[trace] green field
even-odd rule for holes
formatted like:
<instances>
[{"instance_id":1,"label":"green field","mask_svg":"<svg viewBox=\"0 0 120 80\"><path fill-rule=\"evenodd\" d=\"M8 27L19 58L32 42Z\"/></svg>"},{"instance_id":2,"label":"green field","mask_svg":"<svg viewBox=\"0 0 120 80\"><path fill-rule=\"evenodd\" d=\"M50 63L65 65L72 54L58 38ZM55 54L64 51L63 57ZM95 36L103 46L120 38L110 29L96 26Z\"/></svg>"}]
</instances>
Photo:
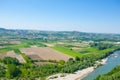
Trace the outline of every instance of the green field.
<instances>
[{"instance_id":1,"label":"green field","mask_svg":"<svg viewBox=\"0 0 120 80\"><path fill-rule=\"evenodd\" d=\"M0 53L3 53L13 50L16 52L18 53L18 51L17 49L28 47L30 47L30 45L26 44L28 43L23 42L22 43L18 45L19 44L16 44L3 48L0 49ZM16 51L16 50L17 50L17 51Z\"/></svg>"},{"instance_id":2,"label":"green field","mask_svg":"<svg viewBox=\"0 0 120 80\"><path fill-rule=\"evenodd\" d=\"M8 46L3 47L5 48L0 48L0 53L4 53L9 51L14 50L15 53L19 54L22 53L18 50L21 48L25 48L29 47L33 45L35 45L39 47L45 47L45 45L40 42L36 41L29 41L25 42L21 42L21 44L12 44Z\"/></svg>"},{"instance_id":3,"label":"green field","mask_svg":"<svg viewBox=\"0 0 120 80\"><path fill-rule=\"evenodd\" d=\"M17 54L21 54L21 51L18 49L14 49L14 52Z\"/></svg>"},{"instance_id":4,"label":"green field","mask_svg":"<svg viewBox=\"0 0 120 80\"><path fill-rule=\"evenodd\" d=\"M65 47L57 46L53 46L55 47L50 47L56 50L66 54L74 57L83 55L80 53L78 53Z\"/></svg>"}]
</instances>

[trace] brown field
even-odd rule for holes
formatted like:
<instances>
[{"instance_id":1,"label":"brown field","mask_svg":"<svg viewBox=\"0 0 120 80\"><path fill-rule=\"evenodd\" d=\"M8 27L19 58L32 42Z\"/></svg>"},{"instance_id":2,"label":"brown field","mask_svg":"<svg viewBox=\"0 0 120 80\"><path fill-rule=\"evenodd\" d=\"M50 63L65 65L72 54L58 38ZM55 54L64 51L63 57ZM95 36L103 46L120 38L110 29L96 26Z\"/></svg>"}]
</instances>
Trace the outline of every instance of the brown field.
<instances>
[{"instance_id":1,"label":"brown field","mask_svg":"<svg viewBox=\"0 0 120 80\"><path fill-rule=\"evenodd\" d=\"M54 46L54 44L44 43L46 46L50 47Z\"/></svg>"},{"instance_id":2,"label":"brown field","mask_svg":"<svg viewBox=\"0 0 120 80\"><path fill-rule=\"evenodd\" d=\"M11 44L21 44L21 42L19 41L10 41Z\"/></svg>"},{"instance_id":3,"label":"brown field","mask_svg":"<svg viewBox=\"0 0 120 80\"><path fill-rule=\"evenodd\" d=\"M63 60L67 61L70 57L71 59L71 56L65 54L52 49L47 47L34 47L36 46L29 48L23 48L22 47L21 52L24 53L34 60L38 59L45 60L55 60L60 61L58 60Z\"/></svg>"},{"instance_id":4,"label":"brown field","mask_svg":"<svg viewBox=\"0 0 120 80\"><path fill-rule=\"evenodd\" d=\"M53 64L55 63L47 62L36 62L33 64L40 65L49 64Z\"/></svg>"},{"instance_id":5,"label":"brown field","mask_svg":"<svg viewBox=\"0 0 120 80\"><path fill-rule=\"evenodd\" d=\"M13 53L15 52L13 51L8 51L10 52L0 54L0 58L8 57L12 57L18 59L20 63L25 63L26 62L20 54Z\"/></svg>"},{"instance_id":6,"label":"brown field","mask_svg":"<svg viewBox=\"0 0 120 80\"><path fill-rule=\"evenodd\" d=\"M0 46L0 48L5 48L2 46Z\"/></svg>"}]
</instances>

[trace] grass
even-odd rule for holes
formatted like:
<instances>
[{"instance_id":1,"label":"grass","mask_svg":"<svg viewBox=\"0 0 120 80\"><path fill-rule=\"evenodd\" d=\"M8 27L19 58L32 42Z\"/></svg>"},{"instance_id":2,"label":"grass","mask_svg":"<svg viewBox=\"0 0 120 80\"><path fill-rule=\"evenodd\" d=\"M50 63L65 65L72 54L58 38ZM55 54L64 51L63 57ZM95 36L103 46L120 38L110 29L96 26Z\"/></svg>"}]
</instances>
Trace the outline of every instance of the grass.
<instances>
[{"instance_id":1,"label":"grass","mask_svg":"<svg viewBox=\"0 0 120 80\"><path fill-rule=\"evenodd\" d=\"M93 54L96 54L96 53L107 53L115 49L113 48L104 49L104 50L98 50L97 48L94 47L83 48L83 50L80 51L82 53L82 52L86 54L86 53L93 53ZM87 52L85 53L85 52Z\"/></svg>"},{"instance_id":2,"label":"grass","mask_svg":"<svg viewBox=\"0 0 120 80\"><path fill-rule=\"evenodd\" d=\"M14 52L17 54L21 54L21 51L18 49L14 49Z\"/></svg>"},{"instance_id":3,"label":"grass","mask_svg":"<svg viewBox=\"0 0 120 80\"><path fill-rule=\"evenodd\" d=\"M84 55L95 54L99 53L97 54L101 53L99 54L106 53L110 52L114 50L114 48L110 48L102 50L98 50L97 48L93 47L88 47L84 48L79 52L74 51L69 49L70 48L59 46L53 46L55 47L50 47L58 51L66 54L74 57L79 56L77 57Z\"/></svg>"},{"instance_id":4,"label":"grass","mask_svg":"<svg viewBox=\"0 0 120 80\"><path fill-rule=\"evenodd\" d=\"M7 48L2 48L0 49L0 53L3 53L13 50L9 47L5 47Z\"/></svg>"},{"instance_id":5,"label":"grass","mask_svg":"<svg viewBox=\"0 0 120 80\"><path fill-rule=\"evenodd\" d=\"M0 46L10 46L15 44L5 43L0 43Z\"/></svg>"},{"instance_id":6,"label":"grass","mask_svg":"<svg viewBox=\"0 0 120 80\"><path fill-rule=\"evenodd\" d=\"M46 46L42 43L37 41L32 41L34 42L27 41L29 42L21 42L21 44L15 44L9 45L3 48L0 48L0 53L4 53L12 50L16 53L19 54L21 53L19 49L22 48L26 48L31 46L34 45L41 47L45 47ZM5 45L7 45L6 43ZM4 44L3 45L4 47Z\"/></svg>"},{"instance_id":7,"label":"grass","mask_svg":"<svg viewBox=\"0 0 120 80\"><path fill-rule=\"evenodd\" d=\"M29 47L31 46L26 43L22 42L22 43L18 45L19 44L9 46L4 48L2 48L0 49L0 53L4 53L9 51L14 50L14 52L20 53L18 50L21 48Z\"/></svg>"},{"instance_id":8,"label":"grass","mask_svg":"<svg viewBox=\"0 0 120 80\"><path fill-rule=\"evenodd\" d=\"M7 44L9 45L5 44L6 45L2 44L2 46L7 46L3 48L0 48L0 53L4 53L12 50L16 53L19 54L21 54L20 50L18 49L22 48L26 48L31 46L34 45L41 47L45 47L46 46L42 43L38 41L28 41L24 42L21 42L21 44L11 44L13 45Z\"/></svg>"},{"instance_id":9,"label":"grass","mask_svg":"<svg viewBox=\"0 0 120 80\"><path fill-rule=\"evenodd\" d=\"M21 52L22 57L26 60L27 63L32 64L32 62L33 62L31 58L29 58L26 54L22 53Z\"/></svg>"},{"instance_id":10,"label":"grass","mask_svg":"<svg viewBox=\"0 0 120 80\"><path fill-rule=\"evenodd\" d=\"M65 47L59 46L53 46L55 47L50 47L56 50L66 54L74 57L83 55L81 54L76 52Z\"/></svg>"},{"instance_id":11,"label":"grass","mask_svg":"<svg viewBox=\"0 0 120 80\"><path fill-rule=\"evenodd\" d=\"M25 42L29 45L35 45L39 47L46 47L46 45L45 45L39 41L27 41L29 42Z\"/></svg>"},{"instance_id":12,"label":"grass","mask_svg":"<svg viewBox=\"0 0 120 80\"><path fill-rule=\"evenodd\" d=\"M88 48L84 48L79 52L84 54L89 53L97 53L101 51L96 48L92 47L86 47Z\"/></svg>"}]
</instances>

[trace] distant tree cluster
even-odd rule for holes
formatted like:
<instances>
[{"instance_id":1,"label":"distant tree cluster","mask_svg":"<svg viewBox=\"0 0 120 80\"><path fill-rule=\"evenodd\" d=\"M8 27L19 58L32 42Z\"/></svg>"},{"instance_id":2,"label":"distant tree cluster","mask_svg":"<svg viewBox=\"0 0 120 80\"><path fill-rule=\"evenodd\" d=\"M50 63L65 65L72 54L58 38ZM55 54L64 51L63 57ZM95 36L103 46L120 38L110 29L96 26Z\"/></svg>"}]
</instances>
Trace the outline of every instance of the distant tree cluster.
<instances>
[{"instance_id":1,"label":"distant tree cluster","mask_svg":"<svg viewBox=\"0 0 120 80\"><path fill-rule=\"evenodd\" d=\"M93 42L95 43L90 43L91 48L92 47L95 47L100 50L104 50L105 49L110 48L114 45L112 44L99 42Z\"/></svg>"}]
</instances>

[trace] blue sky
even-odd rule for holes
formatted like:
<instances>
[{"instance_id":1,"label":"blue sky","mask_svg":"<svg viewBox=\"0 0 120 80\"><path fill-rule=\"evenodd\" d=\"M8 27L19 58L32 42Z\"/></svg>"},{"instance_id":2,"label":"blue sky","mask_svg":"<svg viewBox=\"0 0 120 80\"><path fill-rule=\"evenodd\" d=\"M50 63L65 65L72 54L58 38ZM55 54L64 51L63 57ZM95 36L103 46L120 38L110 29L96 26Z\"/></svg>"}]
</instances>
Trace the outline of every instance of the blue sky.
<instances>
[{"instance_id":1,"label":"blue sky","mask_svg":"<svg viewBox=\"0 0 120 80\"><path fill-rule=\"evenodd\" d=\"M63 31L76 31L89 32L108 33L120 33L120 0L0 0L0 27L14 29L31 29L44 30Z\"/></svg>"}]
</instances>

